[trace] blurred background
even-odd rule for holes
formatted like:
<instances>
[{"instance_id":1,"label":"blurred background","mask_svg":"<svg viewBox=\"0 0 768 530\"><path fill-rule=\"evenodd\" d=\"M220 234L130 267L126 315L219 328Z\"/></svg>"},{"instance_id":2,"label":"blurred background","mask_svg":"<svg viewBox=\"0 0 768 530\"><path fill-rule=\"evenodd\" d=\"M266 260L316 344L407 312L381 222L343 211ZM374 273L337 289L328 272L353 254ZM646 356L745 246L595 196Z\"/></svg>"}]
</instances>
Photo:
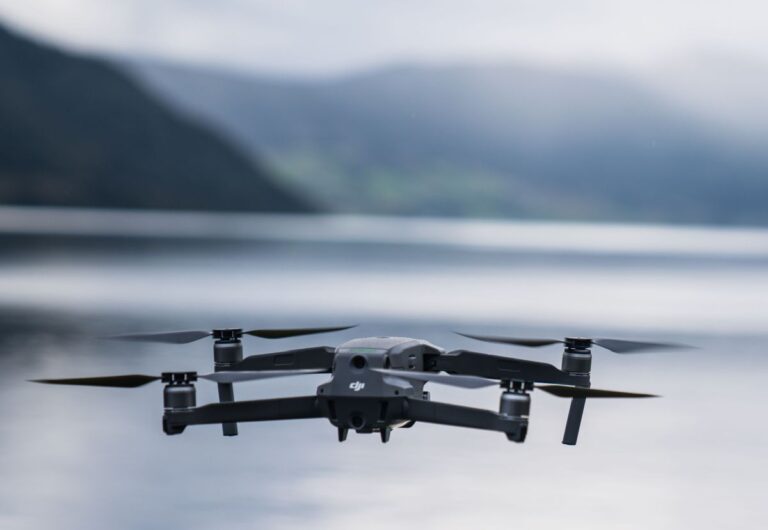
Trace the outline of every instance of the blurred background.
<instances>
[{"instance_id":1,"label":"blurred background","mask_svg":"<svg viewBox=\"0 0 768 530\"><path fill-rule=\"evenodd\" d=\"M757 1L485 1L361 2L258 1L0 0L0 527L5 528L294 528L487 527L509 523L535 528L763 528L768 511L763 500L768 465L764 344L768 336L768 38L765 6ZM327 420L242 424L239 437L224 438L216 427L194 427L174 438L161 433L161 384L134 390L35 386L26 379L212 369L211 344L160 347L98 340L111 333L221 327L284 327L352 324L360 327L332 335L246 343L247 355L382 334L419 337L449 349L468 348L560 364L558 349L528 350L475 343L451 331L540 336L591 335L691 343L699 349L627 357L596 351L592 378L595 387L662 394L660 400L588 402L578 447L560 445L569 402L535 394L528 442L520 446L492 433L422 424L393 434L390 444L354 433L341 445ZM237 397L251 399L312 393L324 376L239 385ZM496 409L499 391L434 388L433 399ZM215 390L200 384L198 402L215 401Z\"/></svg>"}]
</instances>

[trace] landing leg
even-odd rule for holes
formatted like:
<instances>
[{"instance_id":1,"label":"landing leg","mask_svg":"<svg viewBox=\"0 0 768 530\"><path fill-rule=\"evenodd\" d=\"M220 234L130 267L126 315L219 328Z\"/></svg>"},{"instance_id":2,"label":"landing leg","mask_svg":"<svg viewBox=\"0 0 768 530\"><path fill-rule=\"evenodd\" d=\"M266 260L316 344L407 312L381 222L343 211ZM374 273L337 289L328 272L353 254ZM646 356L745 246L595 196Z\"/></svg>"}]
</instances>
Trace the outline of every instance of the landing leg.
<instances>
[{"instance_id":1,"label":"landing leg","mask_svg":"<svg viewBox=\"0 0 768 530\"><path fill-rule=\"evenodd\" d=\"M219 399L220 403L234 402L234 396L233 385L230 383L218 383L218 389ZM238 435L237 423L222 423L222 432L224 436L234 436Z\"/></svg>"},{"instance_id":2,"label":"landing leg","mask_svg":"<svg viewBox=\"0 0 768 530\"><path fill-rule=\"evenodd\" d=\"M338 429L338 441L340 442L344 442L347 438L348 432L348 428L340 427Z\"/></svg>"},{"instance_id":3,"label":"landing leg","mask_svg":"<svg viewBox=\"0 0 768 530\"><path fill-rule=\"evenodd\" d=\"M389 441L392 429L389 427L383 427L380 431L381 442L383 443L387 443Z\"/></svg>"}]
</instances>

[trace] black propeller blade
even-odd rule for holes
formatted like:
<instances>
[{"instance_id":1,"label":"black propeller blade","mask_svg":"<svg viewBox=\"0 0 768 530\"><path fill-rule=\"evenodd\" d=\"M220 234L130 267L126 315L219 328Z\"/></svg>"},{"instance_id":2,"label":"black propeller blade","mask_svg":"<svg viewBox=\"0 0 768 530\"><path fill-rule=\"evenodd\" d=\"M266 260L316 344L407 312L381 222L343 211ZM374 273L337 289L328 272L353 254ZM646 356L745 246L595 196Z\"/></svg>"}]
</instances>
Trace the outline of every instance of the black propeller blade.
<instances>
[{"instance_id":1,"label":"black propeller blade","mask_svg":"<svg viewBox=\"0 0 768 530\"><path fill-rule=\"evenodd\" d=\"M509 344L530 347L539 347L564 342L563 340L555 339L537 339L515 338L499 336L492 336L468 334L459 332L454 332L457 334L469 338L486 342Z\"/></svg>"},{"instance_id":2,"label":"black propeller blade","mask_svg":"<svg viewBox=\"0 0 768 530\"><path fill-rule=\"evenodd\" d=\"M198 378L204 379L218 383L233 383L267 379L279 377L318 374L326 374L329 372L324 369L302 369L298 370L275 370L253 371L222 371L208 374L198 375Z\"/></svg>"},{"instance_id":3,"label":"black propeller blade","mask_svg":"<svg viewBox=\"0 0 768 530\"><path fill-rule=\"evenodd\" d=\"M669 349L689 349L694 347L688 345L676 343L666 343L646 342L599 338L593 340L593 343L598 345L615 353L632 353L644 351L651 351Z\"/></svg>"},{"instance_id":4,"label":"black propeller blade","mask_svg":"<svg viewBox=\"0 0 768 530\"><path fill-rule=\"evenodd\" d=\"M179 331L177 332L143 333L110 336L105 338L111 340L115 340L141 342L154 342L172 344L184 344L193 342L212 335L211 331Z\"/></svg>"},{"instance_id":5,"label":"black propeller blade","mask_svg":"<svg viewBox=\"0 0 768 530\"><path fill-rule=\"evenodd\" d=\"M67 385L89 386L123 388L136 388L161 379L161 376L152 376L141 374L131 374L129 375L123 375L96 377L70 378L56 379L47 379L29 380L32 382L48 384Z\"/></svg>"},{"instance_id":6,"label":"black propeller blade","mask_svg":"<svg viewBox=\"0 0 768 530\"><path fill-rule=\"evenodd\" d=\"M621 354L668 349L675 349L692 348L691 346L675 343L666 343L633 341L614 339L599 338L591 339L586 338L570 339L549 339L521 338L467 334L456 332L461 336L487 342L515 345L527 347L538 347L561 343L568 344L570 340L577 341L584 341L588 346L594 344L600 346L613 352Z\"/></svg>"},{"instance_id":7,"label":"black propeller blade","mask_svg":"<svg viewBox=\"0 0 768 530\"><path fill-rule=\"evenodd\" d=\"M402 379L429 382L464 388L480 388L494 386L498 386L499 382L477 376L441 374L440 373L374 368L373 371ZM536 385L535 388L559 397L570 398L647 398L660 396L650 394L605 390L557 385Z\"/></svg>"},{"instance_id":8,"label":"black propeller blade","mask_svg":"<svg viewBox=\"0 0 768 530\"><path fill-rule=\"evenodd\" d=\"M661 396L651 394L626 392L577 387L573 387L557 385L537 385L535 388L556 396L566 398L652 398Z\"/></svg>"},{"instance_id":9,"label":"black propeller blade","mask_svg":"<svg viewBox=\"0 0 768 530\"><path fill-rule=\"evenodd\" d=\"M479 388L499 385L498 381L495 381L480 377L467 375L457 375L441 374L429 372L420 372L412 371L374 368L373 371L403 379L430 382L464 388Z\"/></svg>"},{"instance_id":10,"label":"black propeller blade","mask_svg":"<svg viewBox=\"0 0 768 530\"><path fill-rule=\"evenodd\" d=\"M357 326L352 324L351 326L331 327L307 328L277 329L265 329L244 331L243 334L268 339L276 339L323 333L347 330Z\"/></svg>"},{"instance_id":11,"label":"black propeller blade","mask_svg":"<svg viewBox=\"0 0 768 530\"><path fill-rule=\"evenodd\" d=\"M114 340L145 342L153 342L173 344L186 344L211 336L218 338L225 336L239 339L243 334L268 339L275 339L330 332L346 330L356 326L352 326L305 328L261 329L256 329L244 331L240 329L228 329L208 331L200 330L195 330L172 332L146 333L128 334L106 337L107 339Z\"/></svg>"},{"instance_id":12,"label":"black propeller blade","mask_svg":"<svg viewBox=\"0 0 768 530\"><path fill-rule=\"evenodd\" d=\"M140 374L131 374L129 375L122 375L95 377L31 380L31 382L48 384L126 388L136 388L159 380L163 377ZM327 373L327 370L313 369L305 370L276 370L254 371L224 371L206 374L197 374L196 379L203 379L218 383L234 383L289 376Z\"/></svg>"}]
</instances>

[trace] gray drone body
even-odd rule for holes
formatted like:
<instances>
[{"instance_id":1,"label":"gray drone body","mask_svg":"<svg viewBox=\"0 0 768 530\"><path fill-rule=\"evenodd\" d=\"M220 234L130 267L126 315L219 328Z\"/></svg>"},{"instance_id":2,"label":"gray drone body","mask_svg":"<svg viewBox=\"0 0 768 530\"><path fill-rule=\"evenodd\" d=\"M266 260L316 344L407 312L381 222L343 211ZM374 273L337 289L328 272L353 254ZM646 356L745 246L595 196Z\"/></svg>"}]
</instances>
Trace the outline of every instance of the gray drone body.
<instances>
[{"instance_id":1,"label":"gray drone body","mask_svg":"<svg viewBox=\"0 0 768 530\"><path fill-rule=\"evenodd\" d=\"M424 340L396 337L374 337L353 340L343 344L337 348L330 381L319 386L317 391L318 405L330 422L338 428L340 442L344 440L350 428L360 433L380 432L382 441L388 441L391 429L399 427L410 427L417 421L438 421L429 401L429 393L423 390L427 380L419 379L419 372L424 372L428 357L445 354L444 350ZM508 434L519 441L523 441L527 424L527 409L524 415L509 419Z\"/></svg>"},{"instance_id":2,"label":"gray drone body","mask_svg":"<svg viewBox=\"0 0 768 530\"><path fill-rule=\"evenodd\" d=\"M38 380L45 383L94 386L134 387L158 380L165 382L163 428L166 435L180 434L190 425L221 424L224 436L237 435L237 422L324 418L337 428L339 441L344 441L350 429L359 433L379 433L383 442L387 442L393 429L412 426L420 422L481 429L503 433L510 441L523 442L528 431L531 392L537 388L555 396L569 398L571 402L563 443L575 446L586 398L623 398L654 397L650 395L591 389L592 343L619 353L673 347L678 345L597 339L512 339L500 337L467 336L479 340L535 347L561 342L565 344L561 369L545 363L464 350L447 351L425 340L399 337L373 337L350 340L337 347L312 347L243 357L242 336L246 334L267 338L279 338L345 329L341 328L306 328L294 330L250 330L231 329L122 336L121 339L184 343L210 336L214 338L214 373L176 372L154 376L140 375ZM314 395L249 401L235 401L233 383L305 374L329 374L330 380L318 386ZM498 412L433 401L424 389L427 382L469 388L499 386L501 390ZM201 379L214 381L219 387L219 403L197 406L195 383Z\"/></svg>"},{"instance_id":3,"label":"gray drone body","mask_svg":"<svg viewBox=\"0 0 768 530\"><path fill-rule=\"evenodd\" d=\"M237 433L234 421L262 419L293 419L319 417L326 418L337 428L340 442L345 440L350 429L360 433L379 433L383 442L388 441L392 429L411 426L418 421L493 430L505 433L510 440L523 442L527 431L530 397L521 386L503 393L499 413L431 401L423 386L430 381L472 388L500 384L474 376L448 376L450 380L442 380L436 369L436 360L447 355L445 350L424 340L399 337L372 337L351 340L332 350L332 355L326 357L314 348L274 354L255 355L227 366L225 371L253 370L320 370L330 361L330 380L320 385L314 396L263 401L259 403L258 418L242 415L232 416L232 422L225 422L229 417L221 416L226 406L231 410L235 404L211 405L198 408L194 406L194 386L183 377L167 385L163 426L166 434L180 434L188 424L223 423L226 436ZM231 401L228 393L221 401Z\"/></svg>"},{"instance_id":4,"label":"gray drone body","mask_svg":"<svg viewBox=\"0 0 768 530\"><path fill-rule=\"evenodd\" d=\"M399 417L405 399L429 399L423 389L425 382L390 376L377 370L423 370L423 356L425 351L441 353L437 347L425 341L396 337L377 337L350 340L336 348L331 380L319 386L317 390L318 401L332 424L339 428L342 439L350 428L360 433L381 432L412 423Z\"/></svg>"}]
</instances>

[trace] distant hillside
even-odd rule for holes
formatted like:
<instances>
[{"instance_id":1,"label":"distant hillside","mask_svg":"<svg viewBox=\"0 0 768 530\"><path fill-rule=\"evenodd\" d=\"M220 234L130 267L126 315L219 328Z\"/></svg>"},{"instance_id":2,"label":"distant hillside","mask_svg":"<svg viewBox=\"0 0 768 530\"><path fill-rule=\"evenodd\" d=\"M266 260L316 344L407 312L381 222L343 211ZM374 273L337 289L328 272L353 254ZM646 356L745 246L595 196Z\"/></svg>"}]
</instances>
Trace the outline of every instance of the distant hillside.
<instances>
[{"instance_id":1,"label":"distant hillside","mask_svg":"<svg viewBox=\"0 0 768 530\"><path fill-rule=\"evenodd\" d=\"M297 185L304 187L331 208L347 211L419 214L506 216L541 218L636 221L768 224L768 157L763 149L747 149L714 127L631 80L592 72L562 72L517 65L418 66L395 68L327 80L285 80L241 75L147 62L132 62L127 67L144 83L179 108L212 123L252 153L262 153Z\"/></svg>"},{"instance_id":2,"label":"distant hillside","mask_svg":"<svg viewBox=\"0 0 768 530\"><path fill-rule=\"evenodd\" d=\"M307 203L272 182L272 175L256 164L257 154L249 159L204 127L168 108L113 66L97 59L80 57L25 39L0 27L0 203L10 204L190 209L295 211L310 209Z\"/></svg>"}]
</instances>

